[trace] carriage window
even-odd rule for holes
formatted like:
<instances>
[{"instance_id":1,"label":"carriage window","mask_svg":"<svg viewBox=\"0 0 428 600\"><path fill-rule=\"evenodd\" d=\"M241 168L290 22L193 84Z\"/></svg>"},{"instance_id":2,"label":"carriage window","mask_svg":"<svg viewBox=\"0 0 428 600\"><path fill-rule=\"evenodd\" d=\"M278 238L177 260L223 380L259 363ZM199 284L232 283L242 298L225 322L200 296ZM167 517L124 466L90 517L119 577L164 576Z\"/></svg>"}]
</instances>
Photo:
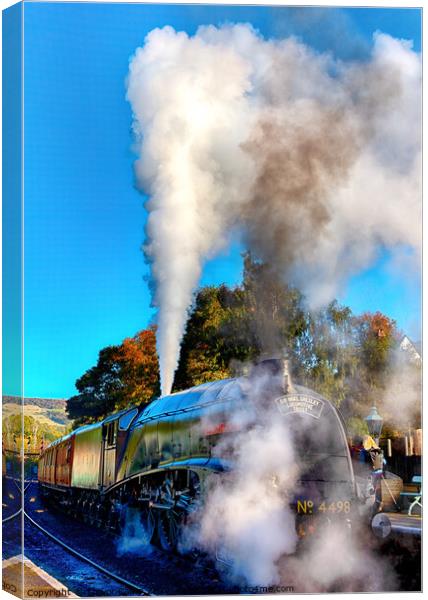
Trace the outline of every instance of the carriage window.
<instances>
[{"instance_id":1,"label":"carriage window","mask_svg":"<svg viewBox=\"0 0 428 600\"><path fill-rule=\"evenodd\" d=\"M124 431L126 431L137 414L139 409L135 408L124 415L119 419L119 430Z\"/></svg>"},{"instance_id":2,"label":"carriage window","mask_svg":"<svg viewBox=\"0 0 428 600\"><path fill-rule=\"evenodd\" d=\"M116 423L115 421L113 422L108 424L107 433L107 446L111 446L115 445L116 441Z\"/></svg>"}]
</instances>

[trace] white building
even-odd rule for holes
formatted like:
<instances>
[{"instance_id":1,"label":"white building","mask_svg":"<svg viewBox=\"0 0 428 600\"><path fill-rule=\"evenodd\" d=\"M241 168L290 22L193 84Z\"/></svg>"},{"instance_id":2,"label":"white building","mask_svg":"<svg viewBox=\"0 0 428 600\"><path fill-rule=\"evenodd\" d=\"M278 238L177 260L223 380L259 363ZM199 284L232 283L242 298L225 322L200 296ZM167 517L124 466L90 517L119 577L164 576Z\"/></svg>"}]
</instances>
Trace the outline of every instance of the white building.
<instances>
[{"instance_id":1,"label":"white building","mask_svg":"<svg viewBox=\"0 0 428 600\"><path fill-rule=\"evenodd\" d=\"M405 334L400 342L400 349L407 354L410 361L420 366L422 362L421 350L420 343L414 343Z\"/></svg>"}]
</instances>

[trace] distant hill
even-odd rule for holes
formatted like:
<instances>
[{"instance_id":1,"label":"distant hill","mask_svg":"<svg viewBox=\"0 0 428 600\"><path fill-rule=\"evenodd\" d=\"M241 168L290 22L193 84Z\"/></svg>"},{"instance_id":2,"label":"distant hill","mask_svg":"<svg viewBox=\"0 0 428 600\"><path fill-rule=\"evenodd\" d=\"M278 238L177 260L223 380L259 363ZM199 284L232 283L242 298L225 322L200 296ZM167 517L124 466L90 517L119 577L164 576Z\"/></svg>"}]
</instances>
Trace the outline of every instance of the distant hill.
<instances>
[{"instance_id":1,"label":"distant hill","mask_svg":"<svg viewBox=\"0 0 428 600\"><path fill-rule=\"evenodd\" d=\"M60 399L30 398L24 398L24 403L27 405L33 405L48 409L55 409L62 408L65 412L67 399ZM14 396L2 395L2 404L12 403L17 404L21 403L20 397Z\"/></svg>"},{"instance_id":2,"label":"distant hill","mask_svg":"<svg viewBox=\"0 0 428 600\"><path fill-rule=\"evenodd\" d=\"M55 424L67 427L72 423L68 418L66 412L66 400L64 399L24 398L25 415L32 416L43 421L51 421ZM22 406L20 398L15 396L2 396L3 417L20 412Z\"/></svg>"},{"instance_id":3,"label":"distant hill","mask_svg":"<svg viewBox=\"0 0 428 600\"><path fill-rule=\"evenodd\" d=\"M66 413L66 399L24 398L24 407L25 435L31 446L26 449L39 450L42 441L49 442L63 435L71 425ZM21 398L14 396L2 396L2 403L3 440L6 447L14 448L22 435L21 426L21 415L22 407Z\"/></svg>"}]
</instances>

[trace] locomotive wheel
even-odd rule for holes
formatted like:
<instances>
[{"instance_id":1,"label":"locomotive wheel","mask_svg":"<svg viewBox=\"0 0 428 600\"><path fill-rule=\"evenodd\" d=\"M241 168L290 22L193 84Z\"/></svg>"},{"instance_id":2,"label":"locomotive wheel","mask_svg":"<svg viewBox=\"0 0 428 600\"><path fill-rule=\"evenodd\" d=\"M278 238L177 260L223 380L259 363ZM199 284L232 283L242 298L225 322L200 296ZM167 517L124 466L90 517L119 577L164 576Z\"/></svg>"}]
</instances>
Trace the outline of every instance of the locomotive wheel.
<instances>
[{"instance_id":1,"label":"locomotive wheel","mask_svg":"<svg viewBox=\"0 0 428 600\"><path fill-rule=\"evenodd\" d=\"M163 550L171 552L176 550L179 536L179 531L182 520L180 514L173 510L166 510L164 511L159 511L157 521L157 534L159 542Z\"/></svg>"}]
</instances>

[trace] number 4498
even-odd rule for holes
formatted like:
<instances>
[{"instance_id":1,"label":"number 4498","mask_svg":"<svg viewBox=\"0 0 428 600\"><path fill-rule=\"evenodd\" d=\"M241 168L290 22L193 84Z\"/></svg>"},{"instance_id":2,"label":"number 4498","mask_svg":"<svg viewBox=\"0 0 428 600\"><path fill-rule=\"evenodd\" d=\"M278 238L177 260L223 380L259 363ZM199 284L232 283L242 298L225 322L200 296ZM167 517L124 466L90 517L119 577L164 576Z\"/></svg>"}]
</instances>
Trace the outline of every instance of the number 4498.
<instances>
[{"instance_id":1,"label":"number 4498","mask_svg":"<svg viewBox=\"0 0 428 600\"><path fill-rule=\"evenodd\" d=\"M297 503L297 512L301 514L313 514L314 510L323 513L327 512L334 513L349 513L351 509L351 503L348 501L338 501L329 503L323 502L317 507L314 507L314 502L311 500L306 500L302 501L298 500Z\"/></svg>"},{"instance_id":2,"label":"number 4498","mask_svg":"<svg viewBox=\"0 0 428 600\"><path fill-rule=\"evenodd\" d=\"M325 501L318 508L318 512L340 512L349 513L351 509L350 501L335 501L337 502L332 502L327 506Z\"/></svg>"}]
</instances>

